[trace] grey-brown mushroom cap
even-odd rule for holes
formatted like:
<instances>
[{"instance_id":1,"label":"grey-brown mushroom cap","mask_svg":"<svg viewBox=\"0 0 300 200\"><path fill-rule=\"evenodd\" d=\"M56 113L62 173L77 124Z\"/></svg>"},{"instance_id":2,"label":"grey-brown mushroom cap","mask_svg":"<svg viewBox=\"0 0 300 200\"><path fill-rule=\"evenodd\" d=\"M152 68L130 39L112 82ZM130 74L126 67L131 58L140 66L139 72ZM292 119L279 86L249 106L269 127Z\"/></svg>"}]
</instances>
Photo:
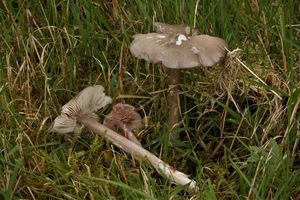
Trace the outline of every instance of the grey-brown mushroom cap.
<instances>
[{"instance_id":1,"label":"grey-brown mushroom cap","mask_svg":"<svg viewBox=\"0 0 300 200\"><path fill-rule=\"evenodd\" d=\"M169 68L178 69L191 68L205 66L212 66L221 60L226 54L228 46L224 40L220 38L207 35L197 35L189 37L182 34L169 34L151 33L146 34L140 34L134 35L134 39L130 46L130 50L132 54L136 57L147 60L152 63L156 63L161 62L165 67Z\"/></svg>"},{"instance_id":2,"label":"grey-brown mushroom cap","mask_svg":"<svg viewBox=\"0 0 300 200\"><path fill-rule=\"evenodd\" d=\"M162 46L167 42L166 38L169 37L168 35L156 33L150 33L146 34L137 34L133 36L134 39L130 45L130 50L132 54L136 57L143 59L152 63L156 63L159 62L157 53L160 51Z\"/></svg>"},{"instance_id":3,"label":"grey-brown mushroom cap","mask_svg":"<svg viewBox=\"0 0 300 200\"><path fill-rule=\"evenodd\" d=\"M111 129L118 132L118 129L122 129L124 125L129 131L132 131L141 127L142 125L142 119L138 112L136 112L134 107L128 104L119 103L115 105L114 105L111 112L105 117L103 124Z\"/></svg>"},{"instance_id":4,"label":"grey-brown mushroom cap","mask_svg":"<svg viewBox=\"0 0 300 200\"><path fill-rule=\"evenodd\" d=\"M207 67L212 66L217 63L226 55L228 48L228 46L226 42L222 39L217 37L213 37L208 35L197 35L199 36L194 36L190 38L187 45L192 48L192 51L196 54L197 54L199 61L200 62L202 66L206 66Z\"/></svg>"},{"instance_id":5,"label":"grey-brown mushroom cap","mask_svg":"<svg viewBox=\"0 0 300 200\"><path fill-rule=\"evenodd\" d=\"M156 32L160 33L171 34L178 34L192 35L196 35L198 34L198 30L194 28L192 28L192 30L190 26L182 25L173 25L160 22L156 22L152 25L154 25Z\"/></svg>"}]
</instances>

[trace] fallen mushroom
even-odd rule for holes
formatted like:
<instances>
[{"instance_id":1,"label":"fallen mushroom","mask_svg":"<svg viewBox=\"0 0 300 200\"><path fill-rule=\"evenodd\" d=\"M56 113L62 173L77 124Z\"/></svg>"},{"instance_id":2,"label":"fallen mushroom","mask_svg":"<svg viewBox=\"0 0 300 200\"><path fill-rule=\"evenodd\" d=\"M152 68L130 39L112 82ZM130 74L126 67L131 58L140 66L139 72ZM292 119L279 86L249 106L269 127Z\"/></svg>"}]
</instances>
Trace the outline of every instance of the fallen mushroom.
<instances>
[{"instance_id":1,"label":"fallen mushroom","mask_svg":"<svg viewBox=\"0 0 300 200\"><path fill-rule=\"evenodd\" d=\"M122 131L127 138L137 144L141 146L142 146L140 142L138 140L135 135L132 131L136 129L141 127L142 123L141 122L141 116L136 112L134 107L128 104L119 103L115 105L114 105L111 112L105 117L103 124L104 125L113 130L116 132L118 132Z\"/></svg>"},{"instance_id":2,"label":"fallen mushroom","mask_svg":"<svg viewBox=\"0 0 300 200\"><path fill-rule=\"evenodd\" d=\"M88 87L83 90L66 104L62 108L61 114L55 119L53 124L51 130L52 131L60 133L67 133L74 132L81 125L83 125L99 135L105 137L115 145L126 152L131 154L131 155L144 158L145 156L153 166L159 173L164 175L172 181L180 185L187 185L189 189L194 191L198 189L196 182L193 180L189 179L187 175L183 173L176 170L151 153L140 146L105 126L101 124L97 121L97 116L95 112L113 101L109 96L105 95L103 86L97 85L95 86Z\"/></svg>"},{"instance_id":3,"label":"fallen mushroom","mask_svg":"<svg viewBox=\"0 0 300 200\"><path fill-rule=\"evenodd\" d=\"M98 116L94 113L112 102L111 97L105 95L103 86L98 85L94 85L96 86L91 86L84 89L71 100L66 104L62 107L61 114L55 119L53 125L52 123L51 131L61 133L67 133L76 132L80 128L80 124L77 123L80 116L87 116L98 120Z\"/></svg>"},{"instance_id":4,"label":"fallen mushroom","mask_svg":"<svg viewBox=\"0 0 300 200\"><path fill-rule=\"evenodd\" d=\"M206 67L214 65L222 59L226 54L228 46L224 40L220 38L207 35L196 35L197 32L193 29L192 32L192 36L188 36L187 31L186 32L187 26L182 26L170 25L162 23L156 23L155 25L159 33L137 34L133 36L134 39L130 45L130 51L135 57L140 58L152 63L162 63L165 67L169 69L170 73L169 93L168 93L167 98L169 110L168 117L169 117L168 122L170 128L173 129L180 122L180 110L178 90L178 85L180 82L180 69L185 69L199 67ZM173 131L169 132L173 134Z\"/></svg>"}]
</instances>

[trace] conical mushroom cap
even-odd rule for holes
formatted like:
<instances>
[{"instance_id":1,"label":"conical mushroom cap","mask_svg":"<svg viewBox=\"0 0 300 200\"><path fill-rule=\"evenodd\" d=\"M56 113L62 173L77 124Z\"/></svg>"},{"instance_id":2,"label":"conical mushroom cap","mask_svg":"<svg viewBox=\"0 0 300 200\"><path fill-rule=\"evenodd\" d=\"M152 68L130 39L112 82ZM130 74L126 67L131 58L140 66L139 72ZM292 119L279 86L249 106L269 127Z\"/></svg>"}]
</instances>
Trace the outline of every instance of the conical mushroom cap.
<instances>
[{"instance_id":1,"label":"conical mushroom cap","mask_svg":"<svg viewBox=\"0 0 300 200\"><path fill-rule=\"evenodd\" d=\"M152 63L156 63L161 62L165 67L170 68L177 69L190 68L204 66L212 66L221 60L226 54L228 46L224 40L220 38L207 35L196 35L189 37L182 34L169 34L151 33L146 34L141 34L133 35L134 39L130 46L130 50L133 55L140 58L144 59Z\"/></svg>"},{"instance_id":2,"label":"conical mushroom cap","mask_svg":"<svg viewBox=\"0 0 300 200\"><path fill-rule=\"evenodd\" d=\"M79 126L76 121L79 116L87 115L96 119L98 118L95 112L104 107L112 102L111 97L105 95L104 88L100 85L94 85L96 86L91 86L84 89L66 104L62 107L61 114L55 119L50 131L61 133L67 133L74 132Z\"/></svg>"}]
</instances>

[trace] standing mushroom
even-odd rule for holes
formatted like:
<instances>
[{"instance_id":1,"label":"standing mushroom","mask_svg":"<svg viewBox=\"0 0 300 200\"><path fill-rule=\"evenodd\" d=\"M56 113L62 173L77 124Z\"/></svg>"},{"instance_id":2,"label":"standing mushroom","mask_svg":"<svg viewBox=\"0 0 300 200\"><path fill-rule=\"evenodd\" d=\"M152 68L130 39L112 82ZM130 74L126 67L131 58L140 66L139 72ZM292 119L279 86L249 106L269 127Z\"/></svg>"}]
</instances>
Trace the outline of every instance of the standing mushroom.
<instances>
[{"instance_id":1,"label":"standing mushroom","mask_svg":"<svg viewBox=\"0 0 300 200\"><path fill-rule=\"evenodd\" d=\"M95 86L88 87L83 90L66 104L62 107L61 114L55 119L50 131L61 133L68 133L76 131L80 125L83 125L99 135L105 137L115 145L126 152L134 156L143 158L147 158L152 165L159 173L164 175L172 181L180 185L188 185L188 189L192 190L194 191L198 189L196 182L193 180L189 179L187 175L176 170L148 151L142 147L119 134L105 126L101 124L97 121L98 118L95 112L112 102L112 99L108 96L105 95L103 86L97 85Z\"/></svg>"},{"instance_id":2,"label":"standing mushroom","mask_svg":"<svg viewBox=\"0 0 300 200\"><path fill-rule=\"evenodd\" d=\"M178 91L178 85L180 82L180 69L186 69L198 67L207 67L212 66L221 60L226 54L228 47L227 43L223 39L206 35L197 35L197 30L193 29L191 30L189 26L178 25L172 25L156 22L155 24L156 28L159 33L137 34L133 36L134 39L130 45L130 51L134 56L145 60L152 63L162 63L169 71L170 76L169 91L167 97L169 110L168 117L168 124L171 130L180 122L180 107ZM189 32L193 35L189 36L188 32Z\"/></svg>"}]
</instances>

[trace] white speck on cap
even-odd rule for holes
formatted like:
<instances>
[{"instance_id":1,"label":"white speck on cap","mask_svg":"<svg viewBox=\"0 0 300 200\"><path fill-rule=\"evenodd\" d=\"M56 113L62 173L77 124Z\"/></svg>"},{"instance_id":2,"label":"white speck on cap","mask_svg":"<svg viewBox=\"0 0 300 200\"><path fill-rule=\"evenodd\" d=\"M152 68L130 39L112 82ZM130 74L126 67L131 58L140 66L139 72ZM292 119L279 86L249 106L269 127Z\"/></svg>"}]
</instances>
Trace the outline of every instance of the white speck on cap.
<instances>
[{"instance_id":1,"label":"white speck on cap","mask_svg":"<svg viewBox=\"0 0 300 200\"><path fill-rule=\"evenodd\" d=\"M182 41L187 41L187 37L185 35L181 34L180 34L177 39L176 41L176 45L178 45L178 46L182 44Z\"/></svg>"},{"instance_id":2,"label":"white speck on cap","mask_svg":"<svg viewBox=\"0 0 300 200\"><path fill-rule=\"evenodd\" d=\"M166 36L164 35L159 35L155 37L159 38L166 38Z\"/></svg>"},{"instance_id":3,"label":"white speck on cap","mask_svg":"<svg viewBox=\"0 0 300 200\"><path fill-rule=\"evenodd\" d=\"M193 45L191 49L193 53L198 54L200 52L198 48L194 46Z\"/></svg>"}]
</instances>

